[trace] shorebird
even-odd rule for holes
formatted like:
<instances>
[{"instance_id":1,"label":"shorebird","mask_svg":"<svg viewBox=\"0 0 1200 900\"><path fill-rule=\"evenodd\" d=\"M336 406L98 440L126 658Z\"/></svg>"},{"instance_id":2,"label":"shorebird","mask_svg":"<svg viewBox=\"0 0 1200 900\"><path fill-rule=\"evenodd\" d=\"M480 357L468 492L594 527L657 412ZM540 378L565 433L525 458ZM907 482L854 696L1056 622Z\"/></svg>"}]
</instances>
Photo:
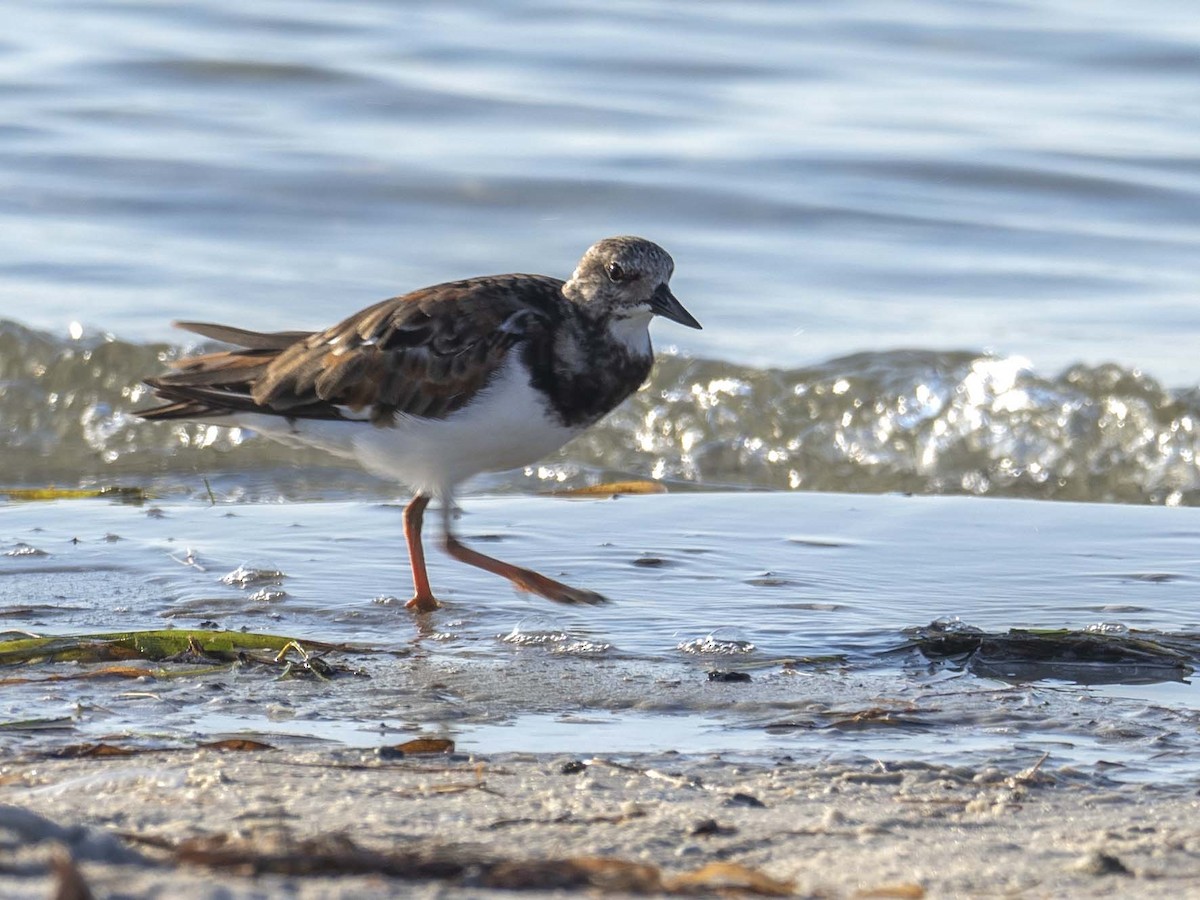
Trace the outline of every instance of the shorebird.
<instances>
[{"instance_id":1,"label":"shorebird","mask_svg":"<svg viewBox=\"0 0 1200 900\"><path fill-rule=\"evenodd\" d=\"M698 330L701 326L669 290L674 261L659 245L640 237L622 236L601 240L586 251L569 281L532 273L484 276L430 286L370 306L323 331L257 332L209 323L179 322L178 327L236 347L173 362L171 372L145 381L166 404L139 413L150 421L190 419L251 429L284 444L313 446L355 461L374 474L402 482L415 491L403 514L414 589L408 608L427 613L440 606L429 585L421 536L424 513L432 497L441 501L444 550L455 559L507 578L517 587L558 603L603 603L604 597L472 550L456 538L451 523L456 488L471 475L525 466L553 451L606 415L647 380L654 359L648 326L655 315Z\"/></svg>"}]
</instances>

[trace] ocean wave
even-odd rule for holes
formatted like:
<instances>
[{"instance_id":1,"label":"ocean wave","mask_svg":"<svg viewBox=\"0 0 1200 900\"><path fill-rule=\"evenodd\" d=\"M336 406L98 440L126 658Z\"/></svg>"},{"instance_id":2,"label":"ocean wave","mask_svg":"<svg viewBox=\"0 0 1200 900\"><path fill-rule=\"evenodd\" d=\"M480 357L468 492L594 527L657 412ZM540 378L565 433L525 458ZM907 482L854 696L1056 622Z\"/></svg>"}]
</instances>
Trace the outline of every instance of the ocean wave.
<instances>
[{"instance_id":1,"label":"ocean wave","mask_svg":"<svg viewBox=\"0 0 1200 900\"><path fill-rule=\"evenodd\" d=\"M907 350L862 353L796 369L756 368L721 361L667 356L659 360L650 383L603 422L553 456L525 470L483 480L488 489L539 489L580 485L616 475L646 475L680 485L795 490L980 494L1082 500L1196 505L1200 502L1200 471L1196 468L1200 390L1170 390L1143 373L1114 365L1074 366L1048 377L1021 358L962 352ZM64 340L9 322L0 325L0 481L12 485L131 481L195 485L198 476L233 479L253 474L259 493L305 494L316 484L348 491L379 482L349 471L331 481L327 473L344 470L321 452L285 449L248 431L197 424L142 423L134 412L151 401L140 379L159 370L182 350L165 344L132 344L107 335ZM307 483L300 474L312 467L324 473Z\"/></svg>"}]
</instances>

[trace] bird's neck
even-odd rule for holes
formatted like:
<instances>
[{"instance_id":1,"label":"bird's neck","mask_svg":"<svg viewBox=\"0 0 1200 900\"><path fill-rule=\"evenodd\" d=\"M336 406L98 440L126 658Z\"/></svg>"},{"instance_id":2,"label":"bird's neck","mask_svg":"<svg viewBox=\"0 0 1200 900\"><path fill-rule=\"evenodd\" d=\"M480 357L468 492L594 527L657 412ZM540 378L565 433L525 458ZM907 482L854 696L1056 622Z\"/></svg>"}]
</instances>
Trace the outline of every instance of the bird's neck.
<instances>
[{"instance_id":1,"label":"bird's neck","mask_svg":"<svg viewBox=\"0 0 1200 900\"><path fill-rule=\"evenodd\" d=\"M608 338L631 355L637 357L651 357L653 352L648 329L652 314L646 313L611 319L605 324Z\"/></svg>"},{"instance_id":2,"label":"bird's neck","mask_svg":"<svg viewBox=\"0 0 1200 900\"><path fill-rule=\"evenodd\" d=\"M549 340L530 342L525 349L525 361L530 370L532 385L548 398L554 416L562 425L575 429L587 427L607 413L634 391L647 379L652 366L652 352L645 319L619 320L581 315L564 321Z\"/></svg>"}]
</instances>

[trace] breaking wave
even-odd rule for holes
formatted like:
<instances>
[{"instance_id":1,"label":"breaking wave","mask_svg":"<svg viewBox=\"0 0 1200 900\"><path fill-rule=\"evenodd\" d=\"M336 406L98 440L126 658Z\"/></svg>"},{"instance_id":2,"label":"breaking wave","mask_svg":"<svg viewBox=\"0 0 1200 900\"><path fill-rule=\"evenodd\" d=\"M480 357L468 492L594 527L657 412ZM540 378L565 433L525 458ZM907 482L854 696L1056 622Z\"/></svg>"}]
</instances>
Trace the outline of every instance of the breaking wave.
<instances>
[{"instance_id":1,"label":"breaking wave","mask_svg":"<svg viewBox=\"0 0 1200 900\"><path fill-rule=\"evenodd\" d=\"M488 478L482 483L489 489L539 489L580 485L619 475L651 476L679 485L825 491L951 493L1190 505L1200 503L1200 473L1196 466L1200 391L1168 389L1143 373L1113 365L1075 366L1053 376L1037 373L1025 359L966 352L911 350L862 353L796 369L763 369L705 359L662 357L649 384L605 421L548 459L521 472ZM246 431L193 424L144 424L132 412L149 404L141 378L159 370L180 351L167 345L126 343L108 335L66 341L10 323L0 323L0 481L9 485L87 484L138 481L195 488L198 476L257 485L256 491L289 495L380 486L321 453L286 449Z\"/></svg>"}]
</instances>

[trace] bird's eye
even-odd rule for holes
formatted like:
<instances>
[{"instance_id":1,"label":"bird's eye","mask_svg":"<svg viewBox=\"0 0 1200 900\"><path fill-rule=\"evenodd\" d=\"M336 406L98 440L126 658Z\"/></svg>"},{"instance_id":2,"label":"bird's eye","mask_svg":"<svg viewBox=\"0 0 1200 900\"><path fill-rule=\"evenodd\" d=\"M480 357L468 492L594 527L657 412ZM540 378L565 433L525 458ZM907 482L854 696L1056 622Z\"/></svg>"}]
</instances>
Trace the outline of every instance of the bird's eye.
<instances>
[{"instance_id":1,"label":"bird's eye","mask_svg":"<svg viewBox=\"0 0 1200 900\"><path fill-rule=\"evenodd\" d=\"M607 267L607 274L611 281L616 282L628 281L631 276L627 274L621 265L616 262L610 262Z\"/></svg>"}]
</instances>

